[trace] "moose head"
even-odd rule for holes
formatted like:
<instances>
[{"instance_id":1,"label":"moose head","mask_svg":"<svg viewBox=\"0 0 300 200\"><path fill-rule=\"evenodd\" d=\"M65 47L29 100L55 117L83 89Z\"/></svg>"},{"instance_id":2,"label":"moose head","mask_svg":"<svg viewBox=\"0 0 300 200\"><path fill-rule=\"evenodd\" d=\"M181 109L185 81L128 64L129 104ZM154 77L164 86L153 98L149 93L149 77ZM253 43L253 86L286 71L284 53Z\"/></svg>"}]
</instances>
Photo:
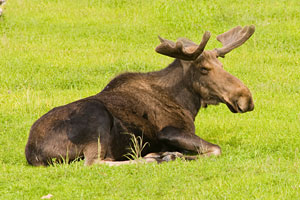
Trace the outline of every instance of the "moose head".
<instances>
[{"instance_id":1,"label":"moose head","mask_svg":"<svg viewBox=\"0 0 300 200\"><path fill-rule=\"evenodd\" d=\"M212 50L204 50L207 43L210 37L210 32L206 31L203 36L201 43L198 45L191 41L185 38L180 38L176 43L159 37L161 44L155 48L158 53L179 59L189 67L190 71L192 71L191 77L191 87L200 97L201 101L201 105L205 107L210 104L225 103L232 113L242 113L254 110L254 104L250 91L240 80L224 70L222 63L218 59L218 57L223 57L232 50L240 46L244 43L251 37L256 28L252 25L243 27L238 26L222 34L217 36L217 40L222 43L223 47Z\"/></svg>"}]
</instances>

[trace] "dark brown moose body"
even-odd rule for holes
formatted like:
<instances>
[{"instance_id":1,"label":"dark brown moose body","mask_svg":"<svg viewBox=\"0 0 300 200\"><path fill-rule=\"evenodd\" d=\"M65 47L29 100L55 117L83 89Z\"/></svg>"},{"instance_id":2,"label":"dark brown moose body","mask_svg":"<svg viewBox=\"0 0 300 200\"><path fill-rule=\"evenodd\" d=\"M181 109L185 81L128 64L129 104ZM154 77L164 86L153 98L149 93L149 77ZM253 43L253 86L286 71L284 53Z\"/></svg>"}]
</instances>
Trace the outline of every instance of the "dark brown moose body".
<instances>
[{"instance_id":1,"label":"dark brown moose body","mask_svg":"<svg viewBox=\"0 0 300 200\"><path fill-rule=\"evenodd\" d=\"M217 58L222 57L233 49L238 47L251 37L254 32L254 26L247 26L243 28L238 26L225 33L221 34L217 38L224 46L210 51L203 51L210 37L210 33L206 31L199 46L184 38L179 39L176 43L160 38L161 44L156 48L156 52L175 58L174 62L164 69L160 71L145 73L125 73L116 77L98 94L51 110L35 122L32 127L25 150L26 158L29 164L37 166L50 164L55 160L65 160L69 161L79 158L84 158L86 166L98 162L125 160L131 144L131 134L143 137L143 142L149 144L143 149L142 156L148 153L172 151L190 151L204 155L221 155L221 150L219 146L205 141L195 134L194 120L200 108L212 104L225 103L233 113L241 113L254 110L254 105L250 91L241 81L224 70L222 64Z\"/></svg>"}]
</instances>

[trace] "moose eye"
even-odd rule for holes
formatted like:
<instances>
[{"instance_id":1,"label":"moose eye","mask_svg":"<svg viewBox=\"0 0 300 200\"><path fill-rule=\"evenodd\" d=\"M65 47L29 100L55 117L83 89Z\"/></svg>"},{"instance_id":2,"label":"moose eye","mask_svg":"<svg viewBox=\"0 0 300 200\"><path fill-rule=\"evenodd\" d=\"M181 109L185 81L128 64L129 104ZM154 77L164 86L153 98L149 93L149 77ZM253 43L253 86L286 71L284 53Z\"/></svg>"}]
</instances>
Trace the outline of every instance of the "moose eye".
<instances>
[{"instance_id":1,"label":"moose eye","mask_svg":"<svg viewBox=\"0 0 300 200\"><path fill-rule=\"evenodd\" d=\"M200 71L202 74L208 74L209 70L209 69L202 67L201 66Z\"/></svg>"}]
</instances>

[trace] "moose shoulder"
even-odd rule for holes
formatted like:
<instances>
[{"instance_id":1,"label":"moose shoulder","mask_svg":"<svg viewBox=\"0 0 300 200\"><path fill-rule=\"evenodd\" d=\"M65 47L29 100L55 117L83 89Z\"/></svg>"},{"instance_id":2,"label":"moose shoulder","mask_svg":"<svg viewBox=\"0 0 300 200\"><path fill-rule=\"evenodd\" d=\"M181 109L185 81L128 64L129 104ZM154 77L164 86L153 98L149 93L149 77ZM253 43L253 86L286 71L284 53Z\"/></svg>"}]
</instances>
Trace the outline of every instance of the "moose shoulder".
<instances>
[{"instance_id":1,"label":"moose shoulder","mask_svg":"<svg viewBox=\"0 0 300 200\"><path fill-rule=\"evenodd\" d=\"M225 103L233 113L243 113L254 109L252 96L248 88L238 79L224 70L222 64L217 57L223 57L232 50L238 47L248 40L254 32L254 25L243 27L238 26L218 36L217 39L222 43L223 47L208 51L203 51L210 37L210 33L205 31L201 43L197 45L188 39L180 38L176 43L159 37L161 44L155 49L158 53L176 58L169 66L159 71L144 73L125 73L116 77L98 94L51 110L35 122L31 128L27 144L25 150L26 158L29 164L37 166L42 165L47 165L54 160L68 159L73 160L79 157L84 157L85 164L89 165L99 161L118 161L125 160L131 144L131 135L123 133L130 133L136 136L143 136L143 141L148 143L143 150L142 155L155 152L176 151L191 151L205 155L221 155L221 150L219 146L208 142L202 139L195 134L194 120L200 108L221 103Z\"/></svg>"}]
</instances>

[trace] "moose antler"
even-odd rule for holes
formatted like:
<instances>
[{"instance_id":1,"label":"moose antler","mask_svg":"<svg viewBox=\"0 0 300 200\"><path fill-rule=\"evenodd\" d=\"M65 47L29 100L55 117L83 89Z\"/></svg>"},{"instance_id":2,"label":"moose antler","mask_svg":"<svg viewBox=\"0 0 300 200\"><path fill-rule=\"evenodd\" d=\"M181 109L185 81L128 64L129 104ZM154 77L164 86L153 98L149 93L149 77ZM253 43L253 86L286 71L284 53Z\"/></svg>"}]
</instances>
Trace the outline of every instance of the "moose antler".
<instances>
[{"instance_id":1,"label":"moose antler","mask_svg":"<svg viewBox=\"0 0 300 200\"><path fill-rule=\"evenodd\" d=\"M198 45L191 41L185 38L181 38L175 43L169 40L161 38L162 37L158 36L161 42L161 44L155 48L156 52L164 55L185 60L194 60L203 52L206 45L210 37L210 32L206 31L203 36L201 43Z\"/></svg>"},{"instance_id":2,"label":"moose antler","mask_svg":"<svg viewBox=\"0 0 300 200\"><path fill-rule=\"evenodd\" d=\"M221 42L223 45L223 47L222 48L218 48L214 49L217 51L217 56L222 57L223 57L232 50L240 46L244 43L251 37L255 30L255 26L253 25L249 26L245 26L243 29L241 26L238 26L224 33L217 36L217 40Z\"/></svg>"}]
</instances>

